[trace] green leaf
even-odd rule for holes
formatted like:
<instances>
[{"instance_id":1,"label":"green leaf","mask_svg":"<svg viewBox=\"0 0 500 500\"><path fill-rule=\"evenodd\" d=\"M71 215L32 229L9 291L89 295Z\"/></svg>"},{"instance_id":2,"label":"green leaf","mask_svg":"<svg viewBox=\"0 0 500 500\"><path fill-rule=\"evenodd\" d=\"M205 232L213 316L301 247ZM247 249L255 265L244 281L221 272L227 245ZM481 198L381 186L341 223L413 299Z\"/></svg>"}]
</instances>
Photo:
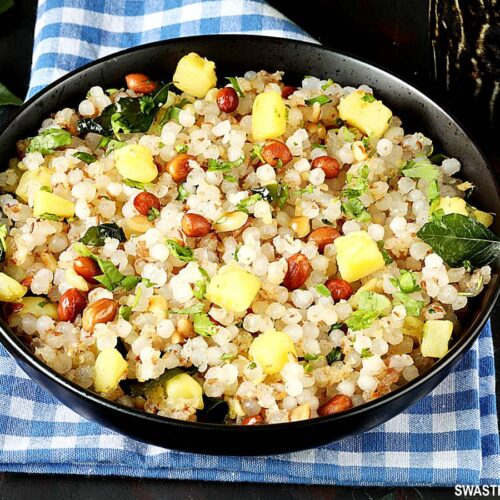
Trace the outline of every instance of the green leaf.
<instances>
[{"instance_id":1,"label":"green leaf","mask_svg":"<svg viewBox=\"0 0 500 500\"><path fill-rule=\"evenodd\" d=\"M177 194L176 200L183 202L185 202L191 193L188 192L185 188L183 184L180 184L178 187L178 196Z\"/></svg>"},{"instance_id":2,"label":"green leaf","mask_svg":"<svg viewBox=\"0 0 500 500\"><path fill-rule=\"evenodd\" d=\"M329 78L325 83L321 86L322 90L325 90L334 83L332 79Z\"/></svg>"},{"instance_id":3,"label":"green leaf","mask_svg":"<svg viewBox=\"0 0 500 500\"><path fill-rule=\"evenodd\" d=\"M229 412L229 406L227 402L222 398L209 397L204 395L203 398L204 405L203 409L196 411L197 421L201 422L210 423L217 423L224 424L227 416Z\"/></svg>"},{"instance_id":4,"label":"green leaf","mask_svg":"<svg viewBox=\"0 0 500 500\"><path fill-rule=\"evenodd\" d=\"M361 99L363 101L367 103L372 103L376 101L375 97L371 94L369 93L365 93Z\"/></svg>"},{"instance_id":5,"label":"green leaf","mask_svg":"<svg viewBox=\"0 0 500 500\"><path fill-rule=\"evenodd\" d=\"M360 356L362 359L370 357L373 355L369 348L362 348L360 355Z\"/></svg>"},{"instance_id":6,"label":"green leaf","mask_svg":"<svg viewBox=\"0 0 500 500\"><path fill-rule=\"evenodd\" d=\"M436 166L432 164L428 158L424 157L415 160L411 160L406 163L403 167L401 172L404 176L412 178L423 179L429 183L436 180L439 176L439 170Z\"/></svg>"},{"instance_id":7,"label":"green leaf","mask_svg":"<svg viewBox=\"0 0 500 500\"><path fill-rule=\"evenodd\" d=\"M168 239L166 243L171 253L182 262L188 262L196 260L193 255L193 251L190 247L186 246L182 246L174 240Z\"/></svg>"},{"instance_id":8,"label":"green leaf","mask_svg":"<svg viewBox=\"0 0 500 500\"><path fill-rule=\"evenodd\" d=\"M217 333L216 325L212 322L207 313L201 312L193 315L193 327L195 332L202 336L206 336L210 337Z\"/></svg>"},{"instance_id":9,"label":"green leaf","mask_svg":"<svg viewBox=\"0 0 500 500\"><path fill-rule=\"evenodd\" d=\"M9 91L7 87L0 82L0 107L5 106L20 106L24 103L20 98L16 97L11 91ZM1 3L0 5L0 14L1 12Z\"/></svg>"},{"instance_id":10,"label":"green leaf","mask_svg":"<svg viewBox=\"0 0 500 500\"><path fill-rule=\"evenodd\" d=\"M262 200L262 196L260 193L256 193L252 195L251 196L241 200L236 206L237 209L244 212L248 213L248 207L252 206L253 205L259 201Z\"/></svg>"},{"instance_id":11,"label":"green leaf","mask_svg":"<svg viewBox=\"0 0 500 500\"><path fill-rule=\"evenodd\" d=\"M160 211L154 207L151 207L149 211L148 212L147 219L148 221L152 221L159 217L160 215Z\"/></svg>"},{"instance_id":12,"label":"green leaf","mask_svg":"<svg viewBox=\"0 0 500 500\"><path fill-rule=\"evenodd\" d=\"M49 213L44 213L38 216L41 219L53 221L57 221L59 222L64 220L64 217Z\"/></svg>"},{"instance_id":13,"label":"green leaf","mask_svg":"<svg viewBox=\"0 0 500 500\"><path fill-rule=\"evenodd\" d=\"M379 316L383 316L389 312L391 308L391 302L386 296L372 291L362 290L356 294L358 301L358 310L366 312L371 312L375 313Z\"/></svg>"},{"instance_id":14,"label":"green leaf","mask_svg":"<svg viewBox=\"0 0 500 500\"><path fill-rule=\"evenodd\" d=\"M105 260L97 257L97 262L101 270L104 274L99 276L95 276L94 279L99 282L104 286L111 291L120 286L121 282L124 278L116 266L110 261Z\"/></svg>"},{"instance_id":15,"label":"green leaf","mask_svg":"<svg viewBox=\"0 0 500 500\"><path fill-rule=\"evenodd\" d=\"M45 130L37 136L31 139L27 152L39 152L44 155L50 154L54 153L57 148L69 145L72 140L71 134L65 130L57 128L50 128Z\"/></svg>"},{"instance_id":16,"label":"green leaf","mask_svg":"<svg viewBox=\"0 0 500 500\"><path fill-rule=\"evenodd\" d=\"M237 182L237 177L229 174L224 174L223 177L224 180L232 183Z\"/></svg>"},{"instance_id":17,"label":"green leaf","mask_svg":"<svg viewBox=\"0 0 500 500\"><path fill-rule=\"evenodd\" d=\"M73 242L73 248L75 252L82 256L94 258L92 259L97 260L98 257L93 254L93 252L88 249L83 243L79 242L75 242L74 244Z\"/></svg>"},{"instance_id":18,"label":"green leaf","mask_svg":"<svg viewBox=\"0 0 500 500\"><path fill-rule=\"evenodd\" d=\"M243 155L241 158L233 162L220 160L210 159L208 161L208 171L210 172L214 171L227 172L234 168L239 167L245 159Z\"/></svg>"},{"instance_id":19,"label":"green leaf","mask_svg":"<svg viewBox=\"0 0 500 500\"><path fill-rule=\"evenodd\" d=\"M87 164L89 164L93 163L97 161L97 157L91 154L84 152L77 152L72 155L72 156L82 161Z\"/></svg>"},{"instance_id":20,"label":"green leaf","mask_svg":"<svg viewBox=\"0 0 500 500\"><path fill-rule=\"evenodd\" d=\"M313 184L309 184L304 188L302 188L294 191L295 196L299 196L305 194L311 194L313 193L316 186L313 185Z\"/></svg>"},{"instance_id":21,"label":"green leaf","mask_svg":"<svg viewBox=\"0 0 500 500\"><path fill-rule=\"evenodd\" d=\"M311 106L315 103L319 103L321 107L323 105L331 102L330 98L324 95L320 95L318 96L310 99L306 99L305 102L306 105Z\"/></svg>"},{"instance_id":22,"label":"green leaf","mask_svg":"<svg viewBox=\"0 0 500 500\"><path fill-rule=\"evenodd\" d=\"M402 292L398 292L393 294L394 299L397 303L401 303L405 308L408 315L417 317L420 316L422 308L425 304L425 301L417 300L411 297L407 294Z\"/></svg>"},{"instance_id":23,"label":"green leaf","mask_svg":"<svg viewBox=\"0 0 500 500\"><path fill-rule=\"evenodd\" d=\"M337 361L341 361L345 358L340 347L335 347L326 355L326 359L329 365Z\"/></svg>"},{"instance_id":24,"label":"green leaf","mask_svg":"<svg viewBox=\"0 0 500 500\"><path fill-rule=\"evenodd\" d=\"M309 353L305 353L303 357L305 361L313 361L318 359L318 355Z\"/></svg>"},{"instance_id":25,"label":"green leaf","mask_svg":"<svg viewBox=\"0 0 500 500\"><path fill-rule=\"evenodd\" d=\"M371 215L358 198L349 198L341 204L341 208L343 213L361 222L366 222L371 220Z\"/></svg>"},{"instance_id":26,"label":"green leaf","mask_svg":"<svg viewBox=\"0 0 500 500\"><path fill-rule=\"evenodd\" d=\"M125 184L130 187L142 190L144 191L145 190L153 184L149 183L144 183L124 178L122 181Z\"/></svg>"},{"instance_id":27,"label":"green leaf","mask_svg":"<svg viewBox=\"0 0 500 500\"><path fill-rule=\"evenodd\" d=\"M432 204L434 201L439 199L440 195L440 190L438 181L435 178L434 180L430 182L428 188L427 193L429 202Z\"/></svg>"},{"instance_id":28,"label":"green leaf","mask_svg":"<svg viewBox=\"0 0 500 500\"><path fill-rule=\"evenodd\" d=\"M179 308L175 308L168 311L172 314L185 314L187 315L200 313L202 312L204 307L202 303L198 303L190 307L181 309Z\"/></svg>"},{"instance_id":29,"label":"green leaf","mask_svg":"<svg viewBox=\"0 0 500 500\"><path fill-rule=\"evenodd\" d=\"M140 277L131 275L127 275L129 276L124 276L119 283L119 286L129 291L134 289L142 280Z\"/></svg>"},{"instance_id":30,"label":"green leaf","mask_svg":"<svg viewBox=\"0 0 500 500\"><path fill-rule=\"evenodd\" d=\"M331 296L331 294L328 288L323 284L319 284L314 287L317 292L321 295L327 297Z\"/></svg>"},{"instance_id":31,"label":"green leaf","mask_svg":"<svg viewBox=\"0 0 500 500\"><path fill-rule=\"evenodd\" d=\"M7 249L7 245L6 238L8 234L8 229L6 225L4 224L0 224L0 262L2 262L5 260Z\"/></svg>"},{"instance_id":32,"label":"green leaf","mask_svg":"<svg viewBox=\"0 0 500 500\"><path fill-rule=\"evenodd\" d=\"M237 354L231 353L224 353L220 358L221 360L226 361L226 360L229 361L235 358L236 358Z\"/></svg>"},{"instance_id":33,"label":"green leaf","mask_svg":"<svg viewBox=\"0 0 500 500\"><path fill-rule=\"evenodd\" d=\"M280 184L274 183L262 187L256 188L252 188L251 191L254 194L259 194L261 198L267 201L272 204L276 204L281 209L283 209L289 197L289 186Z\"/></svg>"},{"instance_id":34,"label":"green leaf","mask_svg":"<svg viewBox=\"0 0 500 500\"><path fill-rule=\"evenodd\" d=\"M6 11L14 6L14 1L12 0L0 0L0 14L4 13Z\"/></svg>"},{"instance_id":35,"label":"green leaf","mask_svg":"<svg viewBox=\"0 0 500 500\"><path fill-rule=\"evenodd\" d=\"M379 249L383 257L385 265L389 265L394 262L393 258L390 255L387 250L383 247Z\"/></svg>"},{"instance_id":36,"label":"green leaf","mask_svg":"<svg viewBox=\"0 0 500 500\"><path fill-rule=\"evenodd\" d=\"M449 158L449 157L443 154L436 154L432 156L431 155L430 160L431 162L436 165L441 165L441 164L444 160Z\"/></svg>"},{"instance_id":37,"label":"green leaf","mask_svg":"<svg viewBox=\"0 0 500 500\"><path fill-rule=\"evenodd\" d=\"M119 103L109 104L101 113L98 117L79 120L77 125L79 134L91 132L109 137L121 133L132 133L147 132L151 126L158 112L166 101L168 97L168 93L171 83L161 87L149 96L120 98Z\"/></svg>"},{"instance_id":38,"label":"green leaf","mask_svg":"<svg viewBox=\"0 0 500 500\"><path fill-rule=\"evenodd\" d=\"M112 238L116 239L121 242L125 242L126 238L123 229L115 223L105 223L97 226L93 226L88 229L85 234L80 240L80 242L86 245L95 246L104 246L106 238Z\"/></svg>"},{"instance_id":39,"label":"green leaf","mask_svg":"<svg viewBox=\"0 0 500 500\"><path fill-rule=\"evenodd\" d=\"M132 311L132 307L131 306L121 305L119 308L119 316L125 320L127 321L130 319Z\"/></svg>"},{"instance_id":40,"label":"green leaf","mask_svg":"<svg viewBox=\"0 0 500 500\"><path fill-rule=\"evenodd\" d=\"M417 236L426 243L451 267L461 267L465 261L469 261L471 265L477 268L491 263L496 257L500 250L500 239L490 231L482 224L470 217L455 213L442 216L439 221L433 220L427 223L417 232Z\"/></svg>"},{"instance_id":41,"label":"green leaf","mask_svg":"<svg viewBox=\"0 0 500 500\"><path fill-rule=\"evenodd\" d=\"M251 154L251 158L252 162L255 158L259 158L259 159L262 163L266 163L266 162L262 154L263 146L258 144L254 144L253 149Z\"/></svg>"},{"instance_id":42,"label":"green leaf","mask_svg":"<svg viewBox=\"0 0 500 500\"><path fill-rule=\"evenodd\" d=\"M400 270L400 278L390 278L391 283L403 293L412 293L420 290L422 288L418 285L416 275L410 271L406 270Z\"/></svg>"},{"instance_id":43,"label":"green leaf","mask_svg":"<svg viewBox=\"0 0 500 500\"><path fill-rule=\"evenodd\" d=\"M344 126L339 130L342 130L342 134L344 141L348 142L352 142L354 141L356 136L355 135L348 127Z\"/></svg>"},{"instance_id":44,"label":"green leaf","mask_svg":"<svg viewBox=\"0 0 500 500\"><path fill-rule=\"evenodd\" d=\"M360 310L358 310L353 312L349 318L345 322L346 324L351 330L356 331L364 329L369 327L378 316L375 312L367 312Z\"/></svg>"},{"instance_id":45,"label":"green leaf","mask_svg":"<svg viewBox=\"0 0 500 500\"><path fill-rule=\"evenodd\" d=\"M180 154L186 153L188 150L188 145L186 144L179 144L175 146L175 148L176 152Z\"/></svg>"},{"instance_id":46,"label":"green leaf","mask_svg":"<svg viewBox=\"0 0 500 500\"><path fill-rule=\"evenodd\" d=\"M319 148L325 150L327 149L326 145L318 143L314 143L311 145L311 149L314 149Z\"/></svg>"},{"instance_id":47,"label":"green leaf","mask_svg":"<svg viewBox=\"0 0 500 500\"><path fill-rule=\"evenodd\" d=\"M233 77L226 77L226 78L231 84L235 91L237 92L238 96L243 97L244 95L243 91L242 91L240 86L237 80L237 78Z\"/></svg>"}]
</instances>

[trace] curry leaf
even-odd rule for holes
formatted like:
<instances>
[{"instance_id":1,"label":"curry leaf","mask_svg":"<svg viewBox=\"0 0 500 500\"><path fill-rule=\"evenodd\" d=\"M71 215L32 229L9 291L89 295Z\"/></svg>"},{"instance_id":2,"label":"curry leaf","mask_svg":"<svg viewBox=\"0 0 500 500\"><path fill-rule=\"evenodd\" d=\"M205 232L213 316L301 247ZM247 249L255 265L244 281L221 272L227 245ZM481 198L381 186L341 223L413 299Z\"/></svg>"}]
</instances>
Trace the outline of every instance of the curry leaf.
<instances>
[{"instance_id":1,"label":"curry leaf","mask_svg":"<svg viewBox=\"0 0 500 500\"><path fill-rule=\"evenodd\" d=\"M115 223L106 223L96 226L90 227L85 234L80 240L83 244L93 246L104 246L106 238L112 238L116 239L121 242L125 242L126 238L123 229Z\"/></svg>"},{"instance_id":2,"label":"curry leaf","mask_svg":"<svg viewBox=\"0 0 500 500\"><path fill-rule=\"evenodd\" d=\"M444 215L437 220L432 220L425 224L416 235L426 243L451 267L461 267L465 261L469 261L473 267L480 267L491 263L496 257L500 250L500 239L490 231L482 224L470 217L455 213Z\"/></svg>"},{"instance_id":3,"label":"curry leaf","mask_svg":"<svg viewBox=\"0 0 500 500\"><path fill-rule=\"evenodd\" d=\"M14 95L11 91L9 91L7 87L0 82L0 106L19 106L23 104L22 100Z\"/></svg>"},{"instance_id":4,"label":"curry leaf","mask_svg":"<svg viewBox=\"0 0 500 500\"><path fill-rule=\"evenodd\" d=\"M97 157L91 154L84 152L77 152L72 155L72 156L82 161L87 164L90 164L96 161L97 161Z\"/></svg>"}]
</instances>

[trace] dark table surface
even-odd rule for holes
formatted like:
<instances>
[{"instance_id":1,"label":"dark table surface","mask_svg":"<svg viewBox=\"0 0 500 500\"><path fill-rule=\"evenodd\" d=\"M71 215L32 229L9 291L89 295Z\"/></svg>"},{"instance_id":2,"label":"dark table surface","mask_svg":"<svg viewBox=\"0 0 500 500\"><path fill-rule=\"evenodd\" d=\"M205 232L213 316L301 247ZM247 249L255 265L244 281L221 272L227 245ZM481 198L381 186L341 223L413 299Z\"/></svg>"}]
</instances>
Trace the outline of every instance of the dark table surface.
<instances>
[{"instance_id":1,"label":"dark table surface","mask_svg":"<svg viewBox=\"0 0 500 500\"><path fill-rule=\"evenodd\" d=\"M432 71L431 42L432 28L429 24L429 3L423 0L363 0L352 2L337 0L318 0L310 2L305 9L303 3L275 0L270 2L324 44L365 59L402 76L456 114L475 137L495 167L500 171L500 160L496 141L491 141L499 119L485 118L489 111L486 101L477 100L465 106L459 91L454 94L446 90ZM130 499L180 498L201 499L217 498L230 499L255 499L271 497L276 499L337 498L399 499L454 498L453 489L415 488L347 488L331 486L313 486L213 483L193 481L174 481L108 477L95 477L31 475L0 473L0 500L29 498L53 500L73 498L121 500ZM19 96L24 97L28 85L36 10L36 0L17 0L14 8L0 16L0 80ZM497 373L500 373L500 336L494 336ZM492 319L494 333L498 330L500 317L498 305ZM14 111L10 110L0 115L0 123L7 120Z\"/></svg>"}]
</instances>

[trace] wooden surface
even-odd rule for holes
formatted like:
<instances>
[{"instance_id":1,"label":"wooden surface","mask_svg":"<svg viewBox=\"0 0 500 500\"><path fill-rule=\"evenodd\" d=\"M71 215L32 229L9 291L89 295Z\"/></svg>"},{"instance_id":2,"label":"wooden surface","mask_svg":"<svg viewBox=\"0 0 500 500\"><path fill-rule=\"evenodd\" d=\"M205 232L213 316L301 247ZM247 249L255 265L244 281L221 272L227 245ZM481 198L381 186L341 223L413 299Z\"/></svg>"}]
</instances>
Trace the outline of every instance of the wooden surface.
<instances>
[{"instance_id":1,"label":"wooden surface","mask_svg":"<svg viewBox=\"0 0 500 500\"><path fill-rule=\"evenodd\" d=\"M453 70L453 92L447 93L445 75L433 69L432 42L439 44L439 37L443 42L437 57L453 49L455 43L445 44L443 16L456 15L456 5L475 4L494 4L489 0L430 0L435 3L431 6L425 0L360 0L353 2L342 0L314 0L306 4L287 0L270 0L270 2L325 45L345 51L395 72L424 91L457 115L478 141L500 172L498 140L492 141L492 123L478 118L486 116L489 111L486 94L474 95L467 86L461 84L460 71L470 72L470 65L462 65L463 58L458 58L458 67ZM0 473L0 500L21 499L45 499L50 500L97 499L118 500L137 499L146 500L175 498L204 499L259 499L263 498L286 499L405 499L441 499L454 498L453 489L411 488L343 488L332 486L312 486L210 483L190 481L145 480L115 477L40 476ZM22 97L28 85L36 0L17 0L15 8L0 17L0 79ZM488 40L488 51L498 70L498 56L499 44ZM495 335L497 373L500 373L499 359L500 335ZM476 48L477 30L471 27L470 46ZM478 75L492 71L481 58ZM498 310L494 316L493 331L499 331ZM430 26L439 26L440 34L436 37ZM498 105L495 106L495 120L498 120ZM437 16L429 10L437 6ZM0 119L8 119L7 112Z\"/></svg>"}]
</instances>

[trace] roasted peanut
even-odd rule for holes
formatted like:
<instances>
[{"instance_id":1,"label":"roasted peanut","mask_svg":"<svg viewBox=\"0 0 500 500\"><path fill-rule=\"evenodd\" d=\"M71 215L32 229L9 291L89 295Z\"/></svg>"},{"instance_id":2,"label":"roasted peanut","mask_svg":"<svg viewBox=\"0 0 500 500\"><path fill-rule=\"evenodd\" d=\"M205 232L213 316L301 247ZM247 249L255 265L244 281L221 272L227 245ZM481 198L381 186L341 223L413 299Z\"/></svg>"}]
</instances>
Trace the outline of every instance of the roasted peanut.
<instances>
[{"instance_id":1,"label":"roasted peanut","mask_svg":"<svg viewBox=\"0 0 500 500\"><path fill-rule=\"evenodd\" d=\"M86 304L86 300L82 293L75 288L72 288L67 290L61 295L57 309L58 317L60 321L71 322L75 320L78 315L84 310Z\"/></svg>"},{"instance_id":2,"label":"roasted peanut","mask_svg":"<svg viewBox=\"0 0 500 500\"><path fill-rule=\"evenodd\" d=\"M312 241L316 243L318 247L318 251L322 253L324 250L325 246L334 242L334 240L340 236L339 230L329 226L323 226L314 230L309 234L308 241Z\"/></svg>"},{"instance_id":3,"label":"roasted peanut","mask_svg":"<svg viewBox=\"0 0 500 500\"><path fill-rule=\"evenodd\" d=\"M89 257L80 256L74 260L73 264L73 268L76 273L83 278L88 282L94 284L98 282L93 277L103 274L99 267L96 261Z\"/></svg>"},{"instance_id":4,"label":"roasted peanut","mask_svg":"<svg viewBox=\"0 0 500 500\"><path fill-rule=\"evenodd\" d=\"M328 156L321 156L314 159L311 164L312 168L321 168L325 174L325 179L331 179L336 178L339 174L340 170L340 166L339 162L335 158Z\"/></svg>"},{"instance_id":5,"label":"roasted peanut","mask_svg":"<svg viewBox=\"0 0 500 500\"><path fill-rule=\"evenodd\" d=\"M161 206L158 197L151 193L147 192L140 192L134 199L133 204L136 210L141 214L147 217L155 218L153 209L159 212Z\"/></svg>"},{"instance_id":6,"label":"roasted peanut","mask_svg":"<svg viewBox=\"0 0 500 500\"><path fill-rule=\"evenodd\" d=\"M152 93L157 88L157 84L144 74L138 73L131 73L133 74L128 74L125 78L128 89L135 91L134 92L146 94Z\"/></svg>"},{"instance_id":7,"label":"roasted peanut","mask_svg":"<svg viewBox=\"0 0 500 500\"><path fill-rule=\"evenodd\" d=\"M182 230L185 235L189 237L202 237L207 235L211 229L211 224L206 218L199 214L193 213L187 213L182 217L181 224Z\"/></svg>"},{"instance_id":8,"label":"roasted peanut","mask_svg":"<svg viewBox=\"0 0 500 500\"><path fill-rule=\"evenodd\" d=\"M88 305L84 311L82 317L82 328L90 333L98 323L106 323L113 320L115 317L118 309L118 305L113 299L104 298L96 301Z\"/></svg>"},{"instance_id":9,"label":"roasted peanut","mask_svg":"<svg viewBox=\"0 0 500 500\"><path fill-rule=\"evenodd\" d=\"M307 257L300 253L298 253L291 256L287 259L288 268L283 281L283 286L290 290L294 290L301 287L308 279L312 271L312 267Z\"/></svg>"},{"instance_id":10,"label":"roasted peanut","mask_svg":"<svg viewBox=\"0 0 500 500\"><path fill-rule=\"evenodd\" d=\"M191 169L189 165L189 160L194 160L195 158L191 155L184 153L179 154L169 161L166 166L166 171L170 174L175 183L180 183L185 181Z\"/></svg>"},{"instance_id":11,"label":"roasted peanut","mask_svg":"<svg viewBox=\"0 0 500 500\"><path fill-rule=\"evenodd\" d=\"M283 99L288 99L297 89L297 87L293 86L284 86L282 89L282 95Z\"/></svg>"},{"instance_id":12,"label":"roasted peanut","mask_svg":"<svg viewBox=\"0 0 500 500\"><path fill-rule=\"evenodd\" d=\"M236 110L238 106L239 102L239 98L237 92L231 87L224 87L218 91L216 99L217 104L220 110L226 113L230 113Z\"/></svg>"},{"instance_id":13,"label":"roasted peanut","mask_svg":"<svg viewBox=\"0 0 500 500\"><path fill-rule=\"evenodd\" d=\"M263 423L263 419L262 416L258 415L252 415L254 416L249 416L242 420L241 425L255 425Z\"/></svg>"},{"instance_id":14,"label":"roasted peanut","mask_svg":"<svg viewBox=\"0 0 500 500\"><path fill-rule=\"evenodd\" d=\"M338 394L331 399L326 403L318 408L317 412L319 416L324 416L333 414L345 411L349 409L353 406L351 398L347 396L342 394Z\"/></svg>"},{"instance_id":15,"label":"roasted peanut","mask_svg":"<svg viewBox=\"0 0 500 500\"><path fill-rule=\"evenodd\" d=\"M334 301L347 300L350 298L353 292L352 286L346 281L342 279L330 279L325 282L325 285L329 290Z\"/></svg>"},{"instance_id":16,"label":"roasted peanut","mask_svg":"<svg viewBox=\"0 0 500 500\"><path fill-rule=\"evenodd\" d=\"M262 152L262 156L267 163L273 167L277 167L283 166L290 162L293 158L291 153L288 147L282 142L275 140L269 142L263 147Z\"/></svg>"}]
</instances>

